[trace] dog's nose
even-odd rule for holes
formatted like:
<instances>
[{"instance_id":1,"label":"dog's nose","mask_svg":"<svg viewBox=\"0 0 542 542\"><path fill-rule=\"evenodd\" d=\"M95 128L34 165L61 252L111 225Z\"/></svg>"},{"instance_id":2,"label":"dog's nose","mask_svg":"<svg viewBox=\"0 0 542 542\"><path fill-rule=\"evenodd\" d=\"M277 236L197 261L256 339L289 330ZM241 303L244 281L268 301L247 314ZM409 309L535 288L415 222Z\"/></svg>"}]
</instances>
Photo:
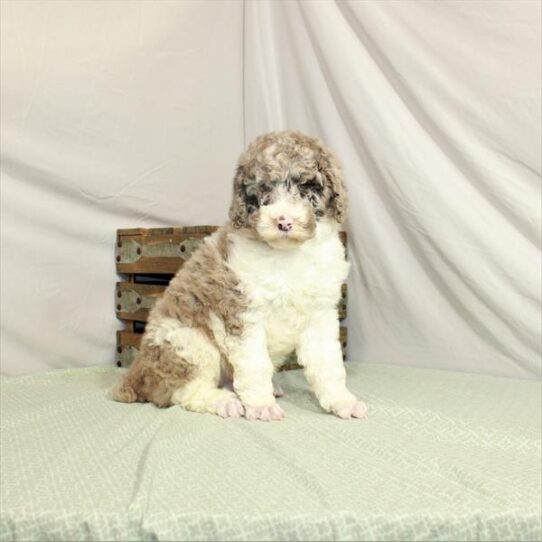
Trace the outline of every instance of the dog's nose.
<instances>
[{"instance_id":1,"label":"dog's nose","mask_svg":"<svg viewBox=\"0 0 542 542\"><path fill-rule=\"evenodd\" d=\"M291 230L293 226L293 220L289 218L287 218L280 216L277 225L278 225L278 229L282 231L287 232Z\"/></svg>"}]
</instances>

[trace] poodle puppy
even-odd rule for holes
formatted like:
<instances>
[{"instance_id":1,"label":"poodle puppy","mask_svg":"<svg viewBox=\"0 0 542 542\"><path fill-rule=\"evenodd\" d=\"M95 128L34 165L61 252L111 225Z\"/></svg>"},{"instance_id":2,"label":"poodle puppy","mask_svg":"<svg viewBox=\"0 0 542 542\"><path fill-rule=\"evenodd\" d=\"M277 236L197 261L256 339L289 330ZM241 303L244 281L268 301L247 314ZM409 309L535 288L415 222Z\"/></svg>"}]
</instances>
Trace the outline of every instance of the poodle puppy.
<instances>
[{"instance_id":1,"label":"poodle puppy","mask_svg":"<svg viewBox=\"0 0 542 542\"><path fill-rule=\"evenodd\" d=\"M337 308L341 286L349 269L338 233L347 209L347 195L340 166L334 155L318 140L296 131L271 132L258 137L240 157L235 175L228 223L205 240L172 280L163 295L151 310L138 357L113 390L113 399L124 402L149 401L160 407L179 405L194 412L209 412L224 417L244 416L251 420L281 420L285 414L275 399L272 377L291 352L295 352L309 384L323 409L342 418L363 418L367 409L347 388L340 344Z\"/></svg>"}]
</instances>

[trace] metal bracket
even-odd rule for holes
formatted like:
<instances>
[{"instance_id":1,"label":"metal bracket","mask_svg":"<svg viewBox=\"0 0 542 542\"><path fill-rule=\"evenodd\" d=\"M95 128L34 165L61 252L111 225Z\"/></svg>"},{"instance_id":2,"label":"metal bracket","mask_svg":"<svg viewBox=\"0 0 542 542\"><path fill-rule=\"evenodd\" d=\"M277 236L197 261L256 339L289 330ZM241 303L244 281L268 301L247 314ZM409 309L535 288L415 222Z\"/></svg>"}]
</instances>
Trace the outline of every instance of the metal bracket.
<instances>
[{"instance_id":1,"label":"metal bracket","mask_svg":"<svg viewBox=\"0 0 542 542\"><path fill-rule=\"evenodd\" d=\"M179 243L174 243L171 241L162 243L142 244L133 239L120 241L120 246L116 245L116 251L117 263L128 264L137 262L143 257L154 258L159 257L180 258L186 261L199 246L203 239L188 238Z\"/></svg>"},{"instance_id":2,"label":"metal bracket","mask_svg":"<svg viewBox=\"0 0 542 542\"><path fill-rule=\"evenodd\" d=\"M139 352L139 348L132 346L125 346L127 345L121 347L121 352L119 353L117 349L116 360L117 366L125 367L129 367L134 361L136 356Z\"/></svg>"},{"instance_id":3,"label":"metal bracket","mask_svg":"<svg viewBox=\"0 0 542 542\"><path fill-rule=\"evenodd\" d=\"M155 297L147 295L143 295L132 289L119 289L118 292L121 295L117 297L117 312L122 312L130 314L136 312L141 309L151 309L154 305L158 297Z\"/></svg>"}]
</instances>

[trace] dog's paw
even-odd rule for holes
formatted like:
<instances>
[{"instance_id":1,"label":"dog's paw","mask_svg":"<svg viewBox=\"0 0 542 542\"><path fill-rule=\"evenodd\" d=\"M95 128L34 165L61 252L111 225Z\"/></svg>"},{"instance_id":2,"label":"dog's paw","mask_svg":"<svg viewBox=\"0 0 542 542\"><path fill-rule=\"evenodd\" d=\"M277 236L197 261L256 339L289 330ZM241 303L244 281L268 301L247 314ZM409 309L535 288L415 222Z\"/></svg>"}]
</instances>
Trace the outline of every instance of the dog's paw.
<instances>
[{"instance_id":1,"label":"dog's paw","mask_svg":"<svg viewBox=\"0 0 542 542\"><path fill-rule=\"evenodd\" d=\"M245 414L245 410L243 405L240 400L236 397L228 397L218 402L214 405L216 414L224 418L230 417L235 418L241 417Z\"/></svg>"},{"instance_id":2,"label":"dog's paw","mask_svg":"<svg viewBox=\"0 0 542 542\"><path fill-rule=\"evenodd\" d=\"M367 418L367 407L365 403L361 401L355 399L353 400L342 401L331 405L331 412L337 416L343 419L358 418Z\"/></svg>"},{"instance_id":3,"label":"dog's paw","mask_svg":"<svg viewBox=\"0 0 542 542\"><path fill-rule=\"evenodd\" d=\"M247 420L275 421L283 420L284 416L284 412L280 406L276 403L270 405L264 406L245 406L245 416Z\"/></svg>"}]
</instances>

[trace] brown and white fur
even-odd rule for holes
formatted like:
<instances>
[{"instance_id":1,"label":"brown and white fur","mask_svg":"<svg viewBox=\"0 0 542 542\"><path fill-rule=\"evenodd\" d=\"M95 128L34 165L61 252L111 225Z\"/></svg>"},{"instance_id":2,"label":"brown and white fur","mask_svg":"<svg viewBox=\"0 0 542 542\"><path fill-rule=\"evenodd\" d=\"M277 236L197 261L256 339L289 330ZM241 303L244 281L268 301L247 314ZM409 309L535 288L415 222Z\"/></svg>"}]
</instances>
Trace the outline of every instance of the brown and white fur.
<instances>
[{"instance_id":1,"label":"brown and white fur","mask_svg":"<svg viewBox=\"0 0 542 542\"><path fill-rule=\"evenodd\" d=\"M282 419L284 412L275 400L272 376L290 353L295 351L309 383L323 409L342 418L365 417L367 407L346 389L339 335L337 308L341 285L350 269L338 233L346 214L347 196L341 169L336 158L319 140L294 131L272 132L257 138L240 157L234 181L233 198L229 214L230 222L206 239L192 257L179 271L150 313L140 352L132 366L113 390L113 399L124 402L149 401L161 407L179 405L191 411L269 421Z\"/></svg>"}]
</instances>

